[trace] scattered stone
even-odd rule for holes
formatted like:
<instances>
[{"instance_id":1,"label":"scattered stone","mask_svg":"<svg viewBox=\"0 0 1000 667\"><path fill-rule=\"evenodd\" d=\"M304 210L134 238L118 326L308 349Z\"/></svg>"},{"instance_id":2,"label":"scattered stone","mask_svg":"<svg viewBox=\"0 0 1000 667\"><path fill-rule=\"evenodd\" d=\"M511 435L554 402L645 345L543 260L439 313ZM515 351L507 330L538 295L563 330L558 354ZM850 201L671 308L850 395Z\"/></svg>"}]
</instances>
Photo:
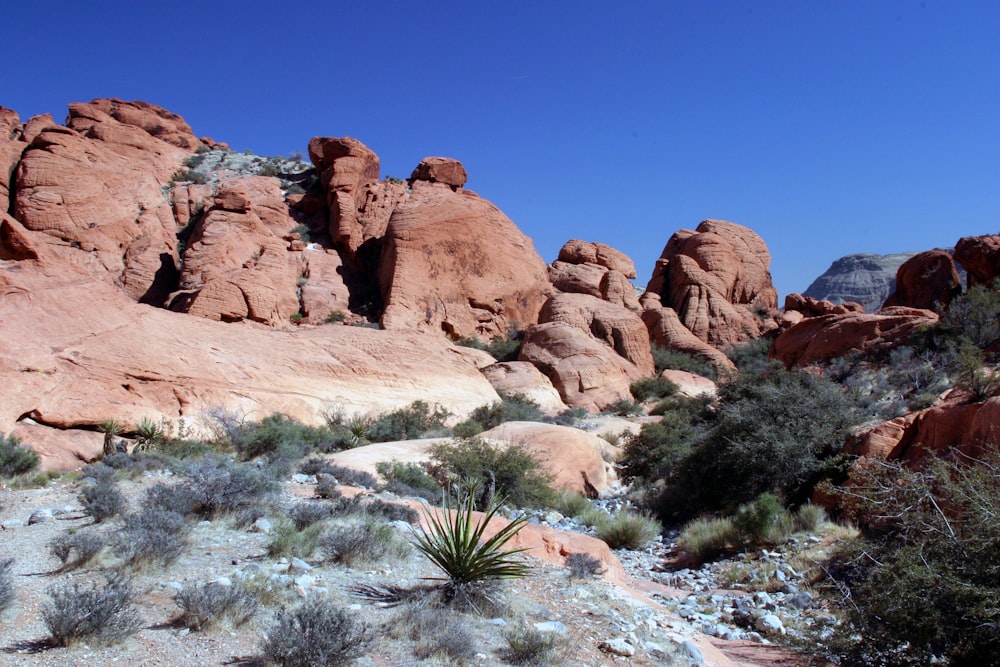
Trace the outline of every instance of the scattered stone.
<instances>
[{"instance_id":1,"label":"scattered stone","mask_svg":"<svg viewBox=\"0 0 1000 667\"><path fill-rule=\"evenodd\" d=\"M47 523L54 520L54 515L52 510L47 508L44 508L33 511L28 520L28 525L32 525L40 523Z\"/></svg>"},{"instance_id":2,"label":"scattered stone","mask_svg":"<svg viewBox=\"0 0 1000 667\"><path fill-rule=\"evenodd\" d=\"M560 634L564 634L567 630L567 626L563 623L559 621L546 621L544 622L538 622L534 623L534 627L540 632Z\"/></svg>"},{"instance_id":3,"label":"scattered stone","mask_svg":"<svg viewBox=\"0 0 1000 667\"><path fill-rule=\"evenodd\" d=\"M696 644L690 640L685 640L679 644L680 650L688 662L686 663L691 667L704 667L704 658L700 650Z\"/></svg>"},{"instance_id":4,"label":"scattered stone","mask_svg":"<svg viewBox=\"0 0 1000 667\"><path fill-rule=\"evenodd\" d=\"M785 634L785 629L781 620L775 614L767 614L757 619L754 627L760 632L770 635L777 634Z\"/></svg>"},{"instance_id":5,"label":"scattered stone","mask_svg":"<svg viewBox=\"0 0 1000 667\"><path fill-rule=\"evenodd\" d=\"M253 525L256 531L265 534L269 534L273 528L273 523L268 519L263 517L256 520Z\"/></svg>"},{"instance_id":6,"label":"scattered stone","mask_svg":"<svg viewBox=\"0 0 1000 667\"><path fill-rule=\"evenodd\" d=\"M624 639L620 637L600 642L597 647L603 651L610 654L625 657L632 657L635 653L635 648Z\"/></svg>"}]
</instances>

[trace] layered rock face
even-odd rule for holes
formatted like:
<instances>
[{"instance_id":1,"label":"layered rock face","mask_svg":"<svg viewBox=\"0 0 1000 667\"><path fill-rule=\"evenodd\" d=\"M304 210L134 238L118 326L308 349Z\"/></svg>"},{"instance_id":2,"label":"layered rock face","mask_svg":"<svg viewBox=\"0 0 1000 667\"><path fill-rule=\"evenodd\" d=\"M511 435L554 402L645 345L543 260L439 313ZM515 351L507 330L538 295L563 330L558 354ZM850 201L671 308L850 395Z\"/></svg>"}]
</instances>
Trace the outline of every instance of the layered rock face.
<instances>
[{"instance_id":1,"label":"layered rock face","mask_svg":"<svg viewBox=\"0 0 1000 667\"><path fill-rule=\"evenodd\" d=\"M829 301L836 305L846 302L860 303L866 312L873 312L881 308L886 298L895 291L895 277L900 266L917 253L910 252L882 255L868 253L848 255L837 260L803 292L803 296Z\"/></svg>"},{"instance_id":2,"label":"layered rock face","mask_svg":"<svg viewBox=\"0 0 1000 667\"><path fill-rule=\"evenodd\" d=\"M384 306L381 322L385 328L443 332L452 337L475 336L487 339L504 335L512 328L537 322L538 313L550 290L545 265L528 238L492 203L447 183L413 179L411 186L412 193L393 211L385 234L378 274Z\"/></svg>"},{"instance_id":3,"label":"layered rock face","mask_svg":"<svg viewBox=\"0 0 1000 667\"><path fill-rule=\"evenodd\" d=\"M655 268L646 290L660 297L661 306L673 309L684 326L700 340L720 349L758 337L775 326L770 319L760 317L777 309L777 294L769 276L770 256L763 239L747 228L726 221L706 220L694 231L682 230L671 236Z\"/></svg>"}]
</instances>

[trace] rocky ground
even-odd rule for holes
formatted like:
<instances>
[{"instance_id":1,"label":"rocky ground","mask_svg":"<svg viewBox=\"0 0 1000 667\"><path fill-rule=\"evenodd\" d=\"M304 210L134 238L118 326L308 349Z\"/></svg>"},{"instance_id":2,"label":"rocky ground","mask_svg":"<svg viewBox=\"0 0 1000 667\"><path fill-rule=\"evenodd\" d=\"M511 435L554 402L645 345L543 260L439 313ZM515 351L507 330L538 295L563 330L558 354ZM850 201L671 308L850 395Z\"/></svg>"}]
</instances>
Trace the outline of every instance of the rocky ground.
<instances>
[{"instance_id":1,"label":"rocky ground","mask_svg":"<svg viewBox=\"0 0 1000 667\"><path fill-rule=\"evenodd\" d=\"M162 570L134 572L141 629L122 643L107 647L81 644L66 648L46 647L48 633L41 615L53 586L95 580L103 570L123 567L108 553L81 569L62 572L48 545L58 535L93 523L76 498L82 481L67 474L44 488L0 491L0 559L12 558L16 601L4 615L0 631L0 662L6 665L170 665L253 664L277 609L295 607L303 598L324 597L337 601L372 629L375 639L357 665L473 664L484 665L506 664L499 658L506 633L519 628L536 628L555 637L553 663L581 665L746 665L809 664L769 643L808 625L826 622L828 615L804 588L805 566L774 553L744 556L742 561L694 570L666 571L674 549L669 538L642 551L615 551L626 573L573 579L564 565L531 557L532 575L505 586L506 611L485 616L446 610L433 612L446 617L447 634L468 642L468 658L456 660L433 654L434 633L403 633L412 605L385 607L351 593L359 586L399 586L417 588L440 573L415 549L354 568L327 563L317 556L304 560L268 557L269 520L238 529L230 518L204 521L194 527L190 546L176 562ZM214 581L229 584L244 581L268 590L268 603L243 627L194 632L174 623L181 611L174 597L183 586ZM771 591L752 594L738 589L731 567L770 573L764 587ZM286 482L282 494L284 506L313 497L314 481L300 476ZM121 483L133 508L145 489L166 474L158 471ZM586 531L584 527L551 512L532 517L532 523L552 523L555 530ZM397 520L391 525L403 539L418 528ZM97 527L109 535L117 529L114 519ZM803 537L803 545L819 545L820 537Z\"/></svg>"}]
</instances>

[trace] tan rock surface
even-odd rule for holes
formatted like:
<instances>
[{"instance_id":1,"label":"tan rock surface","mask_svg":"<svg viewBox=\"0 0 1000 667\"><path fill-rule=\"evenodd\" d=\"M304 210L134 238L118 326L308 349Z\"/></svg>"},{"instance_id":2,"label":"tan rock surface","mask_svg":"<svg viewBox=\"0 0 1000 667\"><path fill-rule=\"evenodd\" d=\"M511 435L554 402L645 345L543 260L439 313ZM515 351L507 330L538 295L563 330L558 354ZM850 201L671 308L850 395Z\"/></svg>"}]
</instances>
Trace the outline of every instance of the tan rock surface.
<instances>
[{"instance_id":1,"label":"tan rock surface","mask_svg":"<svg viewBox=\"0 0 1000 667\"><path fill-rule=\"evenodd\" d=\"M845 314L851 312L861 313L865 311L862 305L855 302L846 302L835 304L829 301L801 295L797 293L786 295L784 307L786 314L790 311L796 311L807 317L813 317L834 314Z\"/></svg>"},{"instance_id":2,"label":"tan rock surface","mask_svg":"<svg viewBox=\"0 0 1000 667\"><path fill-rule=\"evenodd\" d=\"M884 309L874 314L854 313L808 318L782 332L775 340L772 350L772 356L788 366L803 366L841 356L850 351L866 352L877 349L886 350L905 343L909 336L919 328L936 323L939 318L937 314L928 310L895 307Z\"/></svg>"},{"instance_id":3,"label":"tan rock surface","mask_svg":"<svg viewBox=\"0 0 1000 667\"><path fill-rule=\"evenodd\" d=\"M622 274L628 279L635 279L637 275L633 261L624 253L604 244L588 242L575 239L571 239L559 250L558 261L574 264L594 264L608 269L617 271Z\"/></svg>"},{"instance_id":4,"label":"tan rock surface","mask_svg":"<svg viewBox=\"0 0 1000 667\"><path fill-rule=\"evenodd\" d=\"M112 287L66 265L52 277L29 260L0 262L0 317L5 331L0 346L0 431L8 432L22 416L59 428L91 426L110 418L134 423L143 418L195 417L215 406L258 419L277 411L308 422L317 422L322 411L337 403L349 413L378 412L407 405L417 398L440 404L461 417L479 405L498 400L498 396L478 370L444 340L405 332L389 332L356 327L318 327L292 332L231 325L135 304Z\"/></svg>"},{"instance_id":5,"label":"tan rock surface","mask_svg":"<svg viewBox=\"0 0 1000 667\"><path fill-rule=\"evenodd\" d=\"M387 329L417 329L423 331L443 331L450 336L476 336L486 339L505 334L514 325L524 326L537 321L538 313L549 289L546 268L530 240L493 204L467 191L454 191L444 184L415 181L409 198L394 210L383 243L383 252L378 274L385 307L381 324Z\"/></svg>"},{"instance_id":6,"label":"tan rock surface","mask_svg":"<svg viewBox=\"0 0 1000 667\"><path fill-rule=\"evenodd\" d=\"M410 179L442 183L456 189L463 187L467 179L467 173L461 162L452 158L440 157L425 157L418 165L411 174Z\"/></svg>"},{"instance_id":7,"label":"tan rock surface","mask_svg":"<svg viewBox=\"0 0 1000 667\"><path fill-rule=\"evenodd\" d=\"M309 157L320 174L320 179L327 194L327 201L330 212L330 234L335 243L353 252L360 244L362 223L359 219L358 212L366 198L364 187L379 180L380 163L376 154L361 142L353 138L314 137L308 144Z\"/></svg>"},{"instance_id":8,"label":"tan rock surface","mask_svg":"<svg viewBox=\"0 0 1000 667\"><path fill-rule=\"evenodd\" d=\"M699 375L685 371L672 369L665 369L659 376L676 384L679 388L678 392L680 395L692 398L703 395L716 396L718 388L716 383L709 379Z\"/></svg>"},{"instance_id":9,"label":"tan rock surface","mask_svg":"<svg viewBox=\"0 0 1000 667\"><path fill-rule=\"evenodd\" d=\"M759 336L774 327L773 321L757 314L777 309L777 295L769 274L770 256L766 246L759 236L747 228L726 221L706 220L695 231L681 230L670 238L655 268L646 290L660 296L662 306L673 308L684 326L701 340L721 349Z\"/></svg>"},{"instance_id":10,"label":"tan rock surface","mask_svg":"<svg viewBox=\"0 0 1000 667\"><path fill-rule=\"evenodd\" d=\"M525 331L519 360L531 362L549 378L567 405L583 408L591 412L598 412L618 400L631 400L630 384L644 376L638 367L619 355L612 349L576 327L562 322L550 322L533 326Z\"/></svg>"},{"instance_id":11,"label":"tan rock surface","mask_svg":"<svg viewBox=\"0 0 1000 667\"><path fill-rule=\"evenodd\" d=\"M636 366L636 372L641 377L652 376L654 368L648 331L641 318L632 311L589 295L565 293L553 295L546 301L539 314L539 322L561 322L573 326L614 350L619 355Z\"/></svg>"},{"instance_id":12,"label":"tan rock surface","mask_svg":"<svg viewBox=\"0 0 1000 667\"><path fill-rule=\"evenodd\" d=\"M557 414L568 409L549 379L531 363L519 361L495 363L482 369L484 375L498 393L509 395L522 395L536 402L546 414Z\"/></svg>"},{"instance_id":13,"label":"tan rock surface","mask_svg":"<svg viewBox=\"0 0 1000 667\"><path fill-rule=\"evenodd\" d=\"M92 127L90 121L97 115L94 111L100 111L124 125L141 129L145 133L159 140L190 152L200 147L202 143L194 134L191 128L182 117L163 108L143 101L125 101L115 98L94 99L90 104L81 103L70 105L70 126L85 132Z\"/></svg>"},{"instance_id":14,"label":"tan rock surface","mask_svg":"<svg viewBox=\"0 0 1000 667\"><path fill-rule=\"evenodd\" d=\"M654 295L652 299L648 292L643 298L642 318L648 330L652 344L663 348L677 350L702 357L720 371L734 370L735 366L723 352L699 338L684 326L674 309L657 306L659 300Z\"/></svg>"},{"instance_id":15,"label":"tan rock surface","mask_svg":"<svg viewBox=\"0 0 1000 667\"><path fill-rule=\"evenodd\" d=\"M10 434L21 439L22 445L31 449L40 455L41 459L40 469L44 471L67 471L76 470L86 463L100 458L103 452L103 434L94 430L66 429L58 429L31 423L29 419L16 424Z\"/></svg>"}]
</instances>

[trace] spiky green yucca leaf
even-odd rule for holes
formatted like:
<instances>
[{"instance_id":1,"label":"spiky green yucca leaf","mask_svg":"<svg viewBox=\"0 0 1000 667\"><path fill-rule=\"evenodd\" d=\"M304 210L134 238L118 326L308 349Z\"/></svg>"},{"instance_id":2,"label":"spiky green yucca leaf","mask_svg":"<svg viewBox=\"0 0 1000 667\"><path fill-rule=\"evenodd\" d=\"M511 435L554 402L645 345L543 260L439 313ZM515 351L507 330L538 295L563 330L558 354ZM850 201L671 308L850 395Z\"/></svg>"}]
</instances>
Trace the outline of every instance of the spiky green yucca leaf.
<instances>
[{"instance_id":1,"label":"spiky green yucca leaf","mask_svg":"<svg viewBox=\"0 0 1000 667\"><path fill-rule=\"evenodd\" d=\"M527 521L525 516L513 520L485 542L483 536L490 521L498 513L499 505L495 502L491 503L478 523L474 523L474 495L470 493L466 499L458 501L453 511L446 497L443 511L438 513L425 507L425 516L429 526L415 536L415 547L446 573L451 584L459 585L501 579L524 577L530 572L530 565L512 558L516 554L526 551L526 548L504 549L504 545L516 535Z\"/></svg>"}]
</instances>

